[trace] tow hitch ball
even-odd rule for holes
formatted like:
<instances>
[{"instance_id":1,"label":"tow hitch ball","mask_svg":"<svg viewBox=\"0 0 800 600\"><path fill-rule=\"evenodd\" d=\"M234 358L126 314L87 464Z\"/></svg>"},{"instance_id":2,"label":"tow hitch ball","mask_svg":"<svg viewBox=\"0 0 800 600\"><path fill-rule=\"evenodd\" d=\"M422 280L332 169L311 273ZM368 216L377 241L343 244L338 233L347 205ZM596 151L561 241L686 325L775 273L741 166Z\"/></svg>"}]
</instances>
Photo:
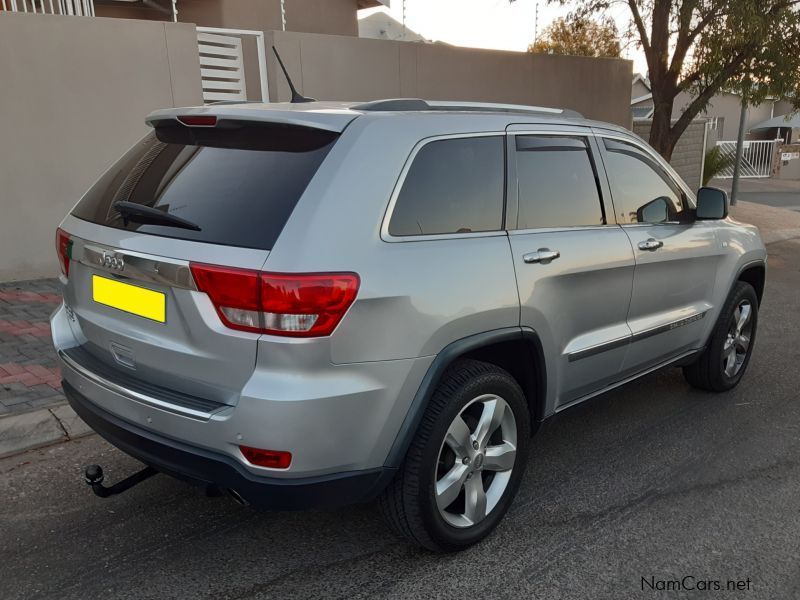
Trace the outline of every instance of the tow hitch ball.
<instances>
[{"instance_id":1,"label":"tow hitch ball","mask_svg":"<svg viewBox=\"0 0 800 600\"><path fill-rule=\"evenodd\" d=\"M85 470L85 482L91 487L93 492L99 497L104 498L121 493L142 482L159 472L155 469L148 466L136 473L110 487L103 486L104 476L102 468L98 465L89 465Z\"/></svg>"}]
</instances>

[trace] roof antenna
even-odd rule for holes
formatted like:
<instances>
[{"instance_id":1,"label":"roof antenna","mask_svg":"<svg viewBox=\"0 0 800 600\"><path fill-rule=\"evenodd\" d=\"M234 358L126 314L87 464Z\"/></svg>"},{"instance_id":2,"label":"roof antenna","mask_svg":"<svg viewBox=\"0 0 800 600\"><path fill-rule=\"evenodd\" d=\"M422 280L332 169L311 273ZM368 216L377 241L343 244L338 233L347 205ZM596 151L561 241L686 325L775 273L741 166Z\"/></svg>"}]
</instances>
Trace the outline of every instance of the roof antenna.
<instances>
[{"instance_id":1,"label":"roof antenna","mask_svg":"<svg viewBox=\"0 0 800 600\"><path fill-rule=\"evenodd\" d=\"M273 44L272 49L277 59L284 74L292 95L290 102L293 103L298 103L313 102L317 100L304 96L298 93L278 52Z\"/></svg>"}]
</instances>

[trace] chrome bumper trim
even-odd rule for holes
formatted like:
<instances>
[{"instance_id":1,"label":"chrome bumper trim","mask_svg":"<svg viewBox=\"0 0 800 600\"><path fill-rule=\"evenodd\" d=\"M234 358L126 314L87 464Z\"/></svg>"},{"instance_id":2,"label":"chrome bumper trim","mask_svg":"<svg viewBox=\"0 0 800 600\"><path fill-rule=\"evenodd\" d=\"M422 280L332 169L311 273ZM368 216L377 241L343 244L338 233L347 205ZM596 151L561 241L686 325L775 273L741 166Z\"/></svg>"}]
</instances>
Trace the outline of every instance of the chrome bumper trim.
<instances>
[{"instance_id":1,"label":"chrome bumper trim","mask_svg":"<svg viewBox=\"0 0 800 600\"><path fill-rule=\"evenodd\" d=\"M87 369L78 363L62 350L58 350L58 355L62 362L73 371L97 385L107 390L142 404L168 412L201 421L208 421L213 416L213 412L200 411L175 405L135 391L113 382Z\"/></svg>"}]
</instances>

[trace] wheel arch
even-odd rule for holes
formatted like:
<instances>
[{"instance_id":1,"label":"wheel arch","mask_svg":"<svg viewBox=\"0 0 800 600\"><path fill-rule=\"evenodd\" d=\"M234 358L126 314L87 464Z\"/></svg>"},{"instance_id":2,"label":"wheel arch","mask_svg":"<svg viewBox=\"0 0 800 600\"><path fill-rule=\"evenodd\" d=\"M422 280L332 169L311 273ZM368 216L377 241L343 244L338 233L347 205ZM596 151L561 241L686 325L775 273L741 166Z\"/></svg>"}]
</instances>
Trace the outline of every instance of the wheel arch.
<instances>
[{"instance_id":1,"label":"wheel arch","mask_svg":"<svg viewBox=\"0 0 800 600\"><path fill-rule=\"evenodd\" d=\"M493 364L507 370L517 381L525 394L531 419L531 432L535 431L539 423L543 420L547 386L546 365L541 341L535 331L528 328L510 327L481 333L454 341L438 353L423 379L412 401L411 405L384 463L388 467L398 467L403 460L433 393L449 366L459 359L470 358Z\"/></svg>"},{"instance_id":2,"label":"wheel arch","mask_svg":"<svg viewBox=\"0 0 800 600\"><path fill-rule=\"evenodd\" d=\"M766 266L764 262L760 261L745 264L740 270L735 281L743 281L752 285L755 291L760 305L762 299L765 285L766 273Z\"/></svg>"}]
</instances>

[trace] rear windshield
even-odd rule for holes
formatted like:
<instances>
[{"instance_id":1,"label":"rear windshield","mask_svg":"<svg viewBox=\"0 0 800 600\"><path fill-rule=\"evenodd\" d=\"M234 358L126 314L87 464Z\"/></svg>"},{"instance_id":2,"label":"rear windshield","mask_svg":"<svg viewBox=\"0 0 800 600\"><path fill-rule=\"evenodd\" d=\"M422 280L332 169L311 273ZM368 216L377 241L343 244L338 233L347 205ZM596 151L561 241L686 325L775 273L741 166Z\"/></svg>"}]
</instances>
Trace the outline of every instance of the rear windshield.
<instances>
[{"instance_id":1,"label":"rear windshield","mask_svg":"<svg viewBox=\"0 0 800 600\"><path fill-rule=\"evenodd\" d=\"M161 126L142 140L121 159L90 189L73 210L73 216L98 224L146 234L226 245L271 250L300 197L339 135L311 128L284 125L243 123L224 121L214 128L189 128L177 123ZM144 224L125 217L113 207L119 201L130 202L159 210L195 224L200 230L150 223Z\"/></svg>"}]
</instances>

